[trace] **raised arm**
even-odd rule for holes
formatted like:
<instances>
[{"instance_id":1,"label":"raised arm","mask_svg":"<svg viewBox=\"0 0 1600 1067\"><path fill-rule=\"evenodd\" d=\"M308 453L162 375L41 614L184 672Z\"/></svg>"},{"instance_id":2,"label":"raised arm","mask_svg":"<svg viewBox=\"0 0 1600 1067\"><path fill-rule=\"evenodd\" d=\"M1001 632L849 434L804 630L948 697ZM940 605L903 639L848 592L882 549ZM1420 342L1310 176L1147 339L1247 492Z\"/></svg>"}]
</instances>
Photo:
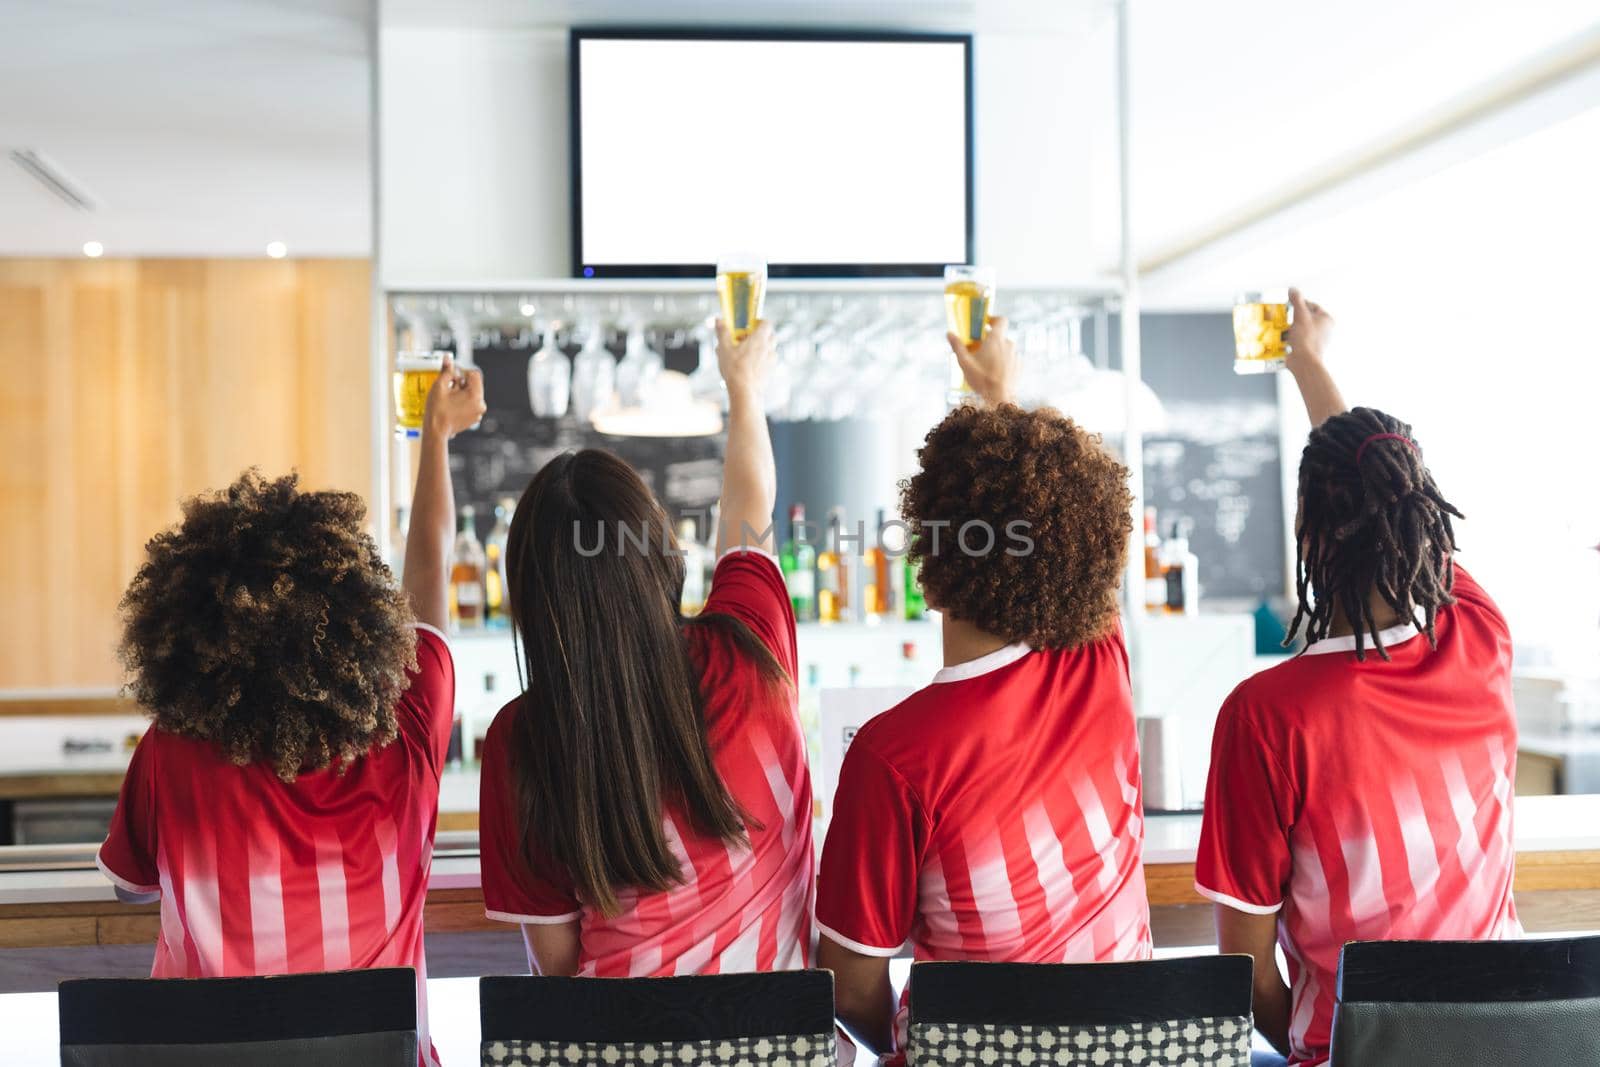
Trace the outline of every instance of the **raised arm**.
<instances>
[{"instance_id":1,"label":"raised arm","mask_svg":"<svg viewBox=\"0 0 1600 1067\"><path fill-rule=\"evenodd\" d=\"M426 400L418 470L414 491L403 569L402 583L418 621L444 631L448 624L448 591L449 559L454 533L454 497L448 462L448 440L476 423L485 412L482 373L475 369L459 371L448 357Z\"/></svg>"},{"instance_id":2,"label":"raised arm","mask_svg":"<svg viewBox=\"0 0 1600 1067\"><path fill-rule=\"evenodd\" d=\"M1299 290L1291 288L1289 294L1294 313L1294 320L1284 335L1290 349L1284 364L1295 379L1304 401L1313 427L1319 426L1330 417L1346 412L1347 406L1323 359L1332 336L1335 321L1320 305L1304 299Z\"/></svg>"},{"instance_id":3,"label":"raised arm","mask_svg":"<svg viewBox=\"0 0 1600 1067\"><path fill-rule=\"evenodd\" d=\"M763 322L741 342L735 342L723 321L717 320L717 360L729 397L727 439L720 507L720 526L717 536L717 555L733 548L751 548L775 554L773 516L776 497L775 461L762 401L762 390L776 353L771 325Z\"/></svg>"},{"instance_id":4,"label":"raised arm","mask_svg":"<svg viewBox=\"0 0 1600 1067\"><path fill-rule=\"evenodd\" d=\"M1014 389L1019 370L1014 343L1007 336L1007 321L1004 317L993 316L988 319L989 327L977 348L969 351L964 341L953 332L946 335L967 383L982 401L992 406L1015 402Z\"/></svg>"}]
</instances>

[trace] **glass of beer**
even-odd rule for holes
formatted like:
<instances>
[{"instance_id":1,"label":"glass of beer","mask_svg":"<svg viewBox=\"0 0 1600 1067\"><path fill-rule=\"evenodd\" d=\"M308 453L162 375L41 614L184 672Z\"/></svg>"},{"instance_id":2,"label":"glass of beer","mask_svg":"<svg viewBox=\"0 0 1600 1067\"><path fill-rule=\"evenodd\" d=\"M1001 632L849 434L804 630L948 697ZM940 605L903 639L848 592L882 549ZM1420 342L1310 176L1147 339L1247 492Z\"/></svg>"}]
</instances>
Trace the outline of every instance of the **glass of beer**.
<instances>
[{"instance_id":1,"label":"glass of beer","mask_svg":"<svg viewBox=\"0 0 1600 1067\"><path fill-rule=\"evenodd\" d=\"M1267 373L1283 366L1288 347L1283 336L1291 321L1291 312L1286 289L1241 292L1236 298L1233 310L1233 325L1236 343L1234 370L1239 374Z\"/></svg>"},{"instance_id":2,"label":"glass of beer","mask_svg":"<svg viewBox=\"0 0 1600 1067\"><path fill-rule=\"evenodd\" d=\"M441 372L446 354L444 351L414 351L399 353L393 375L393 385L397 436L418 437L423 424L426 398L433 384Z\"/></svg>"},{"instance_id":3,"label":"glass of beer","mask_svg":"<svg viewBox=\"0 0 1600 1067\"><path fill-rule=\"evenodd\" d=\"M987 332L989 316L992 312L995 287L995 273L992 268L963 265L946 267L944 297L949 330L963 341L969 350L975 350Z\"/></svg>"},{"instance_id":4,"label":"glass of beer","mask_svg":"<svg viewBox=\"0 0 1600 1067\"><path fill-rule=\"evenodd\" d=\"M761 258L746 253L722 257L717 264L717 287L721 305L722 317L736 342L741 342L754 330L761 320L767 281L767 265Z\"/></svg>"},{"instance_id":5,"label":"glass of beer","mask_svg":"<svg viewBox=\"0 0 1600 1067\"><path fill-rule=\"evenodd\" d=\"M993 306L995 287L995 273L992 268L967 265L946 266L944 295L948 330L962 340L969 351L976 350L986 333ZM953 407L971 396L971 389L957 364L952 367L951 386L947 394L947 404Z\"/></svg>"}]
</instances>

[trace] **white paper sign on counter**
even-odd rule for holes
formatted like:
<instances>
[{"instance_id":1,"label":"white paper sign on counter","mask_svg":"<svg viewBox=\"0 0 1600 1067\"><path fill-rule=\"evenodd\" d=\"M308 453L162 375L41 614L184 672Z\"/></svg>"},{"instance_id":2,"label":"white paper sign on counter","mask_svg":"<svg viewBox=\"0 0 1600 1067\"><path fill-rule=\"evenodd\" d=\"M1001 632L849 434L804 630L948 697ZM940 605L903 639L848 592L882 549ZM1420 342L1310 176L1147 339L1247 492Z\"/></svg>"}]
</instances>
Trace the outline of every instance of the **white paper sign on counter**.
<instances>
[{"instance_id":1,"label":"white paper sign on counter","mask_svg":"<svg viewBox=\"0 0 1600 1067\"><path fill-rule=\"evenodd\" d=\"M814 795L820 803L821 816L816 829L822 835L831 818L834 794L845 753L856 732L873 717L901 702L916 689L910 686L823 688L820 692L818 728L821 736L821 760L813 779Z\"/></svg>"}]
</instances>

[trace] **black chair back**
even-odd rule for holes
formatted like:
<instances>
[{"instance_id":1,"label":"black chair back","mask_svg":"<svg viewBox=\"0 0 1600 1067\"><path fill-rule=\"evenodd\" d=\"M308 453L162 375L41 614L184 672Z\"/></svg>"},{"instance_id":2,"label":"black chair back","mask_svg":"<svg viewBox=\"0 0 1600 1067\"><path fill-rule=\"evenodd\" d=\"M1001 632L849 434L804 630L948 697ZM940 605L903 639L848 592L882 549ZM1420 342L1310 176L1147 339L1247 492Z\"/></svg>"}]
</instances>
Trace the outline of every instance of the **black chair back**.
<instances>
[{"instance_id":1,"label":"black chair back","mask_svg":"<svg viewBox=\"0 0 1600 1067\"><path fill-rule=\"evenodd\" d=\"M1600 936L1549 940L1352 942L1341 953L1331 1054L1333 1067L1471 1067L1520 1063L1600 1064Z\"/></svg>"},{"instance_id":2,"label":"black chair back","mask_svg":"<svg viewBox=\"0 0 1600 1067\"><path fill-rule=\"evenodd\" d=\"M635 979L536 977L484 977L479 984L482 1050L484 1067L512 1067L599 1064L621 1067L693 1063L700 1067L790 1065L797 1067L831 1067L836 1061L833 1014L833 977L829 971L799 971Z\"/></svg>"},{"instance_id":3,"label":"black chair back","mask_svg":"<svg viewBox=\"0 0 1600 1067\"><path fill-rule=\"evenodd\" d=\"M1252 960L1247 956L1230 955L1127 963L1069 964L917 963L911 968L909 1065L991 1064L997 1067L1030 1064L1112 1067L1186 1063L1199 1067L1248 1067L1251 1041Z\"/></svg>"},{"instance_id":4,"label":"black chair back","mask_svg":"<svg viewBox=\"0 0 1600 1067\"><path fill-rule=\"evenodd\" d=\"M275 1067L285 1063L330 1067L357 1063L365 1067L416 1067L418 1060L416 981L413 969L399 968L259 977L204 979L90 979L62 981L58 990L62 1067L199 1067L224 1063L237 1067Z\"/></svg>"}]
</instances>

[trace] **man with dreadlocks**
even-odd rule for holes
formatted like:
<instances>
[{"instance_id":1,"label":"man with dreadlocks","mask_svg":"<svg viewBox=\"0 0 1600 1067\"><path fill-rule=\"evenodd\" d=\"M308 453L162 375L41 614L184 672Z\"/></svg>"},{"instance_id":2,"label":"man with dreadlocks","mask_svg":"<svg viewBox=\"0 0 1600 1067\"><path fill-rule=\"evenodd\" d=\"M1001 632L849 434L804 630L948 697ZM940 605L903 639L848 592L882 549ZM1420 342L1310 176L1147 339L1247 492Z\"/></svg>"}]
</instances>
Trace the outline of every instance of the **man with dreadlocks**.
<instances>
[{"instance_id":1,"label":"man with dreadlocks","mask_svg":"<svg viewBox=\"0 0 1600 1067\"><path fill-rule=\"evenodd\" d=\"M1308 647L1298 657L1246 680L1229 696L1217 719L1196 877L1197 891L1215 902L1220 950L1254 955L1256 1027L1294 1064L1322 1064L1328 1059L1339 951L1347 941L1382 939L1496 939L1521 933L1512 900L1511 798L1517 735L1510 689L1511 642L1506 622L1490 598L1455 561L1454 507L1440 494L1409 425L1373 408L1348 410L1322 359L1333 328L1331 316L1293 290L1288 362L1313 424L1299 470L1297 609L1290 636L1303 631ZM1292 993L1276 969L1275 941L1286 950Z\"/></svg>"}]
</instances>

